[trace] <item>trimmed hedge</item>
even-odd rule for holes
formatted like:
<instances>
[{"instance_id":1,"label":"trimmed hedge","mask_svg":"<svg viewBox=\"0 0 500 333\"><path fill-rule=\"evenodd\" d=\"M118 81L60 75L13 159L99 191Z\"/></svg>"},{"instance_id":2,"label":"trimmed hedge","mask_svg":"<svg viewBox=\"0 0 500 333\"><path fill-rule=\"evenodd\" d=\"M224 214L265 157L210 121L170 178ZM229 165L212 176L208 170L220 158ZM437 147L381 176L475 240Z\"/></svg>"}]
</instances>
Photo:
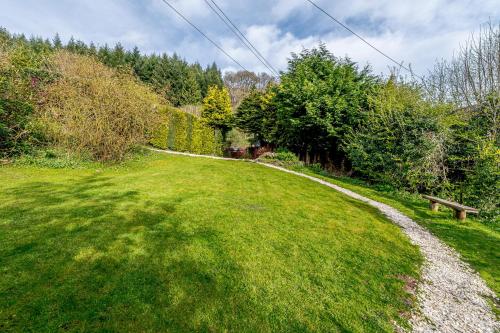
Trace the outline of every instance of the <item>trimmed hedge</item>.
<instances>
[{"instance_id":1,"label":"trimmed hedge","mask_svg":"<svg viewBox=\"0 0 500 333\"><path fill-rule=\"evenodd\" d=\"M201 119L191 114L172 108L166 108L161 111L163 115L163 122L159 129L153 133L153 136L150 142L153 146L163 149L168 149L178 151L189 152L199 154L206 154L222 156L222 138L221 133L203 123Z\"/></svg>"}]
</instances>

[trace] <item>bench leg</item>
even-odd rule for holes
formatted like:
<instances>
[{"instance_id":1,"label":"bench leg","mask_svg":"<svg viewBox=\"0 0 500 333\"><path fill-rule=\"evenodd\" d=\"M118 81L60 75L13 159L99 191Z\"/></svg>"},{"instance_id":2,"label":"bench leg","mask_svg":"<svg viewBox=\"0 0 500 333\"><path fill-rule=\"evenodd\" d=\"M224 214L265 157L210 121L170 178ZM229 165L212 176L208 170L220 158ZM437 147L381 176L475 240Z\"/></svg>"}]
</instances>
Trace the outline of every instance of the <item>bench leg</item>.
<instances>
[{"instance_id":1,"label":"bench leg","mask_svg":"<svg viewBox=\"0 0 500 333\"><path fill-rule=\"evenodd\" d=\"M434 212L437 212L439 207L439 203L431 201L430 202L430 210Z\"/></svg>"},{"instance_id":2,"label":"bench leg","mask_svg":"<svg viewBox=\"0 0 500 333\"><path fill-rule=\"evenodd\" d=\"M462 210L463 211L457 210L455 212L455 216L458 220L462 221L466 219L466 211Z\"/></svg>"}]
</instances>

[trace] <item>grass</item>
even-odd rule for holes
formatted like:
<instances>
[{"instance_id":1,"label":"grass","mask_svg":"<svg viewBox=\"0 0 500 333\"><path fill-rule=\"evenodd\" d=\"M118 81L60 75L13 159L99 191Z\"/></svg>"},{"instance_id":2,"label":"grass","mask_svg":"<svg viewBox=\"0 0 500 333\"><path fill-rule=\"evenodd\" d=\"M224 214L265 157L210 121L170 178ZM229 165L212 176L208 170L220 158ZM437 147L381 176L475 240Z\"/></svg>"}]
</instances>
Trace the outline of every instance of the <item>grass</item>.
<instances>
[{"instance_id":1,"label":"grass","mask_svg":"<svg viewBox=\"0 0 500 333\"><path fill-rule=\"evenodd\" d=\"M373 208L308 180L250 163L213 160L156 154L115 167L87 165L78 168L50 168L37 165L10 165L0 168L0 332L100 331L239 332L392 332L395 322L403 324L413 301L408 289L418 274L421 259L418 251L397 228Z\"/></svg>"},{"instance_id":2,"label":"grass","mask_svg":"<svg viewBox=\"0 0 500 333\"><path fill-rule=\"evenodd\" d=\"M399 210L429 230L440 239L460 253L461 257L475 269L496 294L500 296L500 231L496 223L482 223L470 216L464 221L460 222L455 219L451 210L441 206L439 212L429 211L429 202L416 195L380 191L352 178L344 178L328 176L317 172L308 171L301 167L301 171L321 178L370 198L389 205ZM495 312L500 313L498 304Z\"/></svg>"}]
</instances>

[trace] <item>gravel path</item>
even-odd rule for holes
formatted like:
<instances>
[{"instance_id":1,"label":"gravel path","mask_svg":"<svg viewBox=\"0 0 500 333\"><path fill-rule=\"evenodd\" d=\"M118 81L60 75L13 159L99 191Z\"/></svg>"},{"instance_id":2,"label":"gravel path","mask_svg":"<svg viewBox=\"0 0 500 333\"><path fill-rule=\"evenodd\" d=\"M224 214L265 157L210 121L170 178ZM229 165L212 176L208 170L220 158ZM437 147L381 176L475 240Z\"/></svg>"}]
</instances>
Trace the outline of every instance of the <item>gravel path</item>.
<instances>
[{"instance_id":1,"label":"gravel path","mask_svg":"<svg viewBox=\"0 0 500 333\"><path fill-rule=\"evenodd\" d=\"M489 289L479 275L460 259L456 252L415 222L395 209L385 204L369 199L351 191L318 178L273 165L257 162L258 164L309 179L336 190L356 199L375 207L401 228L404 233L408 236L412 243L418 246L424 258L422 278L417 291L418 307L410 319L414 332L444 332L491 333L500 332L500 323L496 321L495 317L485 297L495 297L494 293ZM220 157L206 156L152 149L161 152L198 157L206 157L218 159L229 159Z\"/></svg>"}]
</instances>

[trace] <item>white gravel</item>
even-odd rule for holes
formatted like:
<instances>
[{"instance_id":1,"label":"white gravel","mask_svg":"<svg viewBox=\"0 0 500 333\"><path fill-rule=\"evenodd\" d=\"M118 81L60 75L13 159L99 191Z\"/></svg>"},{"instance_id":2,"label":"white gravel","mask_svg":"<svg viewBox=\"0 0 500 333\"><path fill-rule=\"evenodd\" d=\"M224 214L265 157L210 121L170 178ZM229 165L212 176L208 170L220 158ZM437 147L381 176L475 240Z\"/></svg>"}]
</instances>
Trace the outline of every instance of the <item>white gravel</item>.
<instances>
[{"instance_id":1,"label":"white gravel","mask_svg":"<svg viewBox=\"0 0 500 333\"><path fill-rule=\"evenodd\" d=\"M490 333L500 332L500 324L496 319L487 301L487 297L496 298L494 292L489 289L479 275L460 259L459 255L424 228L397 210L385 204L369 199L351 191L318 178L273 165L262 163L258 164L309 179L336 190L356 199L375 207L401 228L404 233L408 236L412 243L418 246L424 258L424 262L422 270L422 279L417 288L418 307L414 312L410 320L414 332L444 332ZM225 158L167 151L152 149L156 151L198 157L204 157L221 159Z\"/></svg>"}]
</instances>

